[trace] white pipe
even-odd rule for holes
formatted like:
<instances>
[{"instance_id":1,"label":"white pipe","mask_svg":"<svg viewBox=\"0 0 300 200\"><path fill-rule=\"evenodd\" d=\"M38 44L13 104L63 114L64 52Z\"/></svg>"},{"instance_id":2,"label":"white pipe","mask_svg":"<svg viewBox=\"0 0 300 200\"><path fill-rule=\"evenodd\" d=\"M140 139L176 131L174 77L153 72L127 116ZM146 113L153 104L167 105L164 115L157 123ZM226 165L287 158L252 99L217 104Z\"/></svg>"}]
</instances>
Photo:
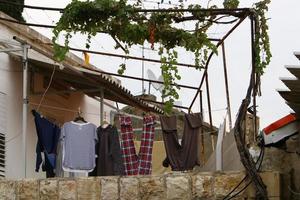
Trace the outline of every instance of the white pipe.
<instances>
[{"instance_id":1,"label":"white pipe","mask_svg":"<svg viewBox=\"0 0 300 200\"><path fill-rule=\"evenodd\" d=\"M24 174L24 178L26 178L26 149L27 151L26 142L27 124L28 105L29 100L28 99L28 48L30 48L31 47L23 43L23 60L22 58L23 66L23 101L22 120L22 148L23 160Z\"/></svg>"}]
</instances>

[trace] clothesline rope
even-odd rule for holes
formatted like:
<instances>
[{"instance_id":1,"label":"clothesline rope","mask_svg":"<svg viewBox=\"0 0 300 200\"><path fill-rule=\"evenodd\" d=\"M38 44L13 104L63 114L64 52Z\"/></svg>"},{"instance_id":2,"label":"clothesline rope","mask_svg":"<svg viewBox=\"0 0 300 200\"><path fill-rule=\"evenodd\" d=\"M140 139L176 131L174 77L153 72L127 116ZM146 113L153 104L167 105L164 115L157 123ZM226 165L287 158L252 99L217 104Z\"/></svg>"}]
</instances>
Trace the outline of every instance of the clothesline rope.
<instances>
[{"instance_id":1,"label":"clothesline rope","mask_svg":"<svg viewBox=\"0 0 300 200\"><path fill-rule=\"evenodd\" d=\"M53 64L53 71L51 75L50 80L47 87L44 92L39 103L37 107L37 111L39 111L41 105L46 95L46 94L48 91L52 83L56 68L55 64L54 66Z\"/></svg>"}]
</instances>

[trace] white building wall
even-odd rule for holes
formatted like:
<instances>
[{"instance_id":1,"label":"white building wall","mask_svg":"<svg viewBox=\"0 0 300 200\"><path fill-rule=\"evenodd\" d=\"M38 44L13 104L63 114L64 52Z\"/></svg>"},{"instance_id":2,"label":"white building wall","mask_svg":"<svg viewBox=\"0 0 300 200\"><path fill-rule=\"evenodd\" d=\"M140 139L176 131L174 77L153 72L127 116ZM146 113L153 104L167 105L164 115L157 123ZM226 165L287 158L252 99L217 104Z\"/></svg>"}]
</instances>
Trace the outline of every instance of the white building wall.
<instances>
[{"instance_id":1,"label":"white building wall","mask_svg":"<svg viewBox=\"0 0 300 200\"><path fill-rule=\"evenodd\" d=\"M24 170L22 159L22 88L22 63L16 60L5 53L0 53L0 92L6 94L6 99L7 103L6 108L7 113L5 126L6 128L6 177L12 179L23 178ZM86 120L93 123L98 126L100 123L100 103L97 101L83 94L76 93L69 96L47 95L43 102L40 110L45 117L49 117L56 120L61 126L64 122L72 120L76 116L76 112L60 111L57 109L49 108L44 106L52 106L76 111L80 107ZM30 111L28 117L27 144L27 152L26 150L27 159L26 170L27 178L32 178L45 177L45 172L35 173L35 164L36 156L35 151L37 139L33 117ZM0 35L1 41L6 40L12 40L13 35L18 34L13 32L12 32L0 23ZM40 96L30 96L30 103L40 103ZM105 105L104 109L107 114L110 113L110 108ZM29 111L37 106L31 105L30 104ZM38 85L43 83L34 83ZM107 121L109 121L109 117L107 117Z\"/></svg>"}]
</instances>

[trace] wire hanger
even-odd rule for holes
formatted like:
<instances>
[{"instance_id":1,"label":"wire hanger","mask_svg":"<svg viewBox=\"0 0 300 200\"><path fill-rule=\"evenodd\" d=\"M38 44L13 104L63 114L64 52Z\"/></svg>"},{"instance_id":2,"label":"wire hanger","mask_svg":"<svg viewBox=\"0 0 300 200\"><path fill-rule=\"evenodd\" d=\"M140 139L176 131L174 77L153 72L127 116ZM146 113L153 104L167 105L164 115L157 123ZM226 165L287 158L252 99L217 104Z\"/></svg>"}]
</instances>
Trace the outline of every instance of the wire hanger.
<instances>
[{"instance_id":1,"label":"wire hanger","mask_svg":"<svg viewBox=\"0 0 300 200\"><path fill-rule=\"evenodd\" d=\"M82 113L80 107L78 107L78 111L77 116L73 121L76 122L78 122L81 123L79 122L83 123L87 123L87 121L82 117Z\"/></svg>"},{"instance_id":2,"label":"wire hanger","mask_svg":"<svg viewBox=\"0 0 300 200\"><path fill-rule=\"evenodd\" d=\"M104 112L104 114L103 118L104 118L102 123L101 126L103 128L109 127L107 126L109 125L111 124L107 122L109 121L106 120L106 112Z\"/></svg>"}]
</instances>

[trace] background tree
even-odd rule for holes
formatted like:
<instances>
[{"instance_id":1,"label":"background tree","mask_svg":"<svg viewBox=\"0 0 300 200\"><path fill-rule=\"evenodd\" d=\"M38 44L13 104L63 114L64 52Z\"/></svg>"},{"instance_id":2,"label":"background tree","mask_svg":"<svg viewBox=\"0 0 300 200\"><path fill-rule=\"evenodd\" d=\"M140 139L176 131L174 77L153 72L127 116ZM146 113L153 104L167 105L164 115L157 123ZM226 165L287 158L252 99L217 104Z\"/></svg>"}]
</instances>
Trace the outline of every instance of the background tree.
<instances>
[{"instance_id":1,"label":"background tree","mask_svg":"<svg viewBox=\"0 0 300 200\"><path fill-rule=\"evenodd\" d=\"M25 21L22 15L23 11L23 6L19 6L10 4L6 4L2 3L0 5L0 11L2 11L8 15L14 18L19 21L25 22ZM13 3L24 5L24 0L9 0Z\"/></svg>"}]
</instances>

